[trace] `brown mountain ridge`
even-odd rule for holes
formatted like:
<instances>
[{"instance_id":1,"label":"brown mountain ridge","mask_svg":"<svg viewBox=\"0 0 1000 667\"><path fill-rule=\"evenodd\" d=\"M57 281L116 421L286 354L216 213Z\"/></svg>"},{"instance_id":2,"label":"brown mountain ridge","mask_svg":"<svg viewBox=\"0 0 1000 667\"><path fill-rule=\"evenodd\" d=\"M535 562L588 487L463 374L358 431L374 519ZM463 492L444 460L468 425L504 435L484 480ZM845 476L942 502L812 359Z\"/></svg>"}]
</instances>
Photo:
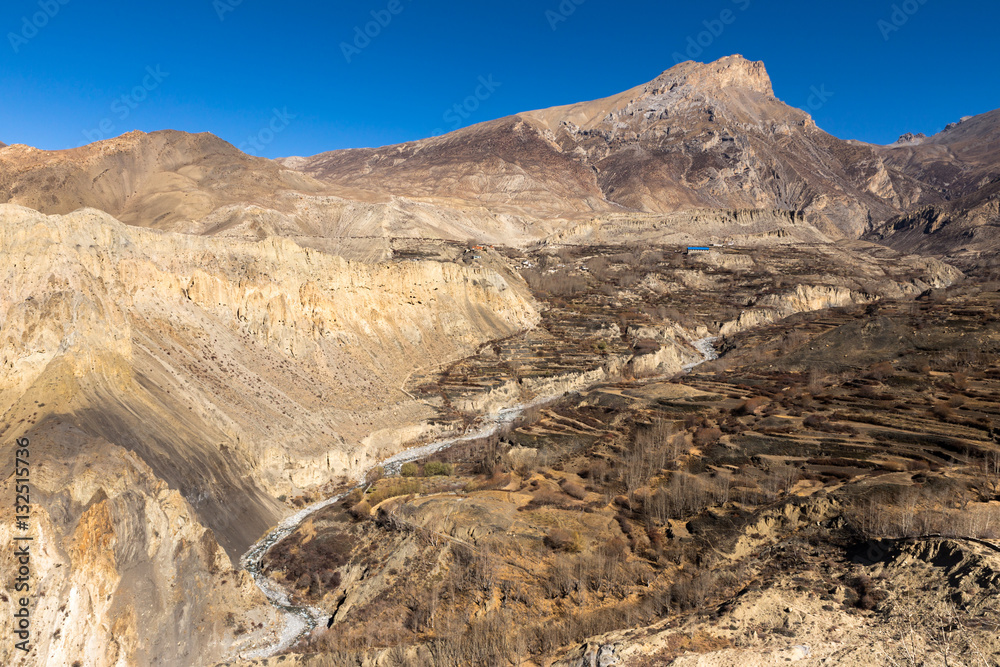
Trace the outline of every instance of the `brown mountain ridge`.
<instances>
[{"instance_id":1,"label":"brown mountain ridge","mask_svg":"<svg viewBox=\"0 0 1000 667\"><path fill-rule=\"evenodd\" d=\"M568 217L626 211L658 215L692 211L749 209L802 211L806 221L830 236L858 237L870 220L884 220L898 213L902 200L876 147L856 142L842 141L818 129L809 115L776 99L763 64L732 55L710 64L681 63L648 83L605 99L524 113L462 129L445 136L379 148L335 151L307 158L288 158L281 162L330 183L376 184L394 195L420 198L462 200L542 217L557 215Z\"/></svg>"},{"instance_id":2,"label":"brown mountain ridge","mask_svg":"<svg viewBox=\"0 0 1000 667\"><path fill-rule=\"evenodd\" d=\"M1000 174L1000 110L968 118L931 137L914 136L886 147L838 139L819 129L808 113L777 100L764 64L733 55L711 63L682 62L647 83L604 99L526 112L464 128L443 136L391 146L345 150L272 160L248 156L216 136L172 131L134 133L67 151L44 151L21 145L0 147L0 202L20 204L48 214L64 214L86 206L102 210L131 225L195 234L255 238L277 235L349 257L380 260L391 256L392 238L433 238L524 245L543 240L554 242L652 241L685 243L734 240L747 244L828 241L845 238L891 239L881 226L904 215L973 194ZM944 240L926 247L940 254L952 246Z\"/></svg>"}]
</instances>

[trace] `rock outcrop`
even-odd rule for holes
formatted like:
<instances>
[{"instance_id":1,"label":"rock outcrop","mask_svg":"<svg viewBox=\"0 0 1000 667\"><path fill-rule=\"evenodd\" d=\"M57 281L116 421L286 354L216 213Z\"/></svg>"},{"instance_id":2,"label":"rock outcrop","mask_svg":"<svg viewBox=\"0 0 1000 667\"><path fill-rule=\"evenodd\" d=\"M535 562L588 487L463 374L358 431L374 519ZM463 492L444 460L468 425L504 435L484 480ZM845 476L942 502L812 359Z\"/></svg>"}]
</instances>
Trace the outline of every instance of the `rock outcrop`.
<instances>
[{"instance_id":1,"label":"rock outcrop","mask_svg":"<svg viewBox=\"0 0 1000 667\"><path fill-rule=\"evenodd\" d=\"M1000 245L1000 175L980 189L956 200L928 206L899 216L870 231L865 237L901 251L938 256L963 268L997 270L996 252Z\"/></svg>"}]
</instances>

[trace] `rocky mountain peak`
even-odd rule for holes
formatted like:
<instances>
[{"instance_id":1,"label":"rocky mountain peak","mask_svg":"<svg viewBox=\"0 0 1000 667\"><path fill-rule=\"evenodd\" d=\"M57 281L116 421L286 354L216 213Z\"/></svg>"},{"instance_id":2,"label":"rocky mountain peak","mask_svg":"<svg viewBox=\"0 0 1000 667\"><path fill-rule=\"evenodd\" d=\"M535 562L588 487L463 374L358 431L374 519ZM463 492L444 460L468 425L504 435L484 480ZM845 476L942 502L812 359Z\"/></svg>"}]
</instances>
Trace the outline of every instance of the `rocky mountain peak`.
<instances>
[{"instance_id":1,"label":"rocky mountain peak","mask_svg":"<svg viewBox=\"0 0 1000 667\"><path fill-rule=\"evenodd\" d=\"M709 93L728 88L739 88L753 91L769 97L774 97L772 84L763 62L759 61L751 61L738 54L734 54L709 63L700 63L692 61L683 62L664 72L648 85L655 88L685 85Z\"/></svg>"},{"instance_id":2,"label":"rocky mountain peak","mask_svg":"<svg viewBox=\"0 0 1000 667\"><path fill-rule=\"evenodd\" d=\"M927 138L926 134L922 133L915 133L907 132L900 136L894 144L902 144L915 143Z\"/></svg>"}]
</instances>

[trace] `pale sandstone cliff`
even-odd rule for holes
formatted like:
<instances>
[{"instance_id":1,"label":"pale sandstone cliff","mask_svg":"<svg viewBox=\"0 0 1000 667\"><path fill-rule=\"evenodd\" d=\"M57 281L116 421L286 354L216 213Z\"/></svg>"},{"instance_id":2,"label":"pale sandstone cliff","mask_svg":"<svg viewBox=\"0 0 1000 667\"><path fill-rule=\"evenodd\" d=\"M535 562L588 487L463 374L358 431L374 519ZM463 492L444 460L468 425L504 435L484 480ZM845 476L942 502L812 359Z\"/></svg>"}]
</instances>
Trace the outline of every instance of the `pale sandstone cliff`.
<instances>
[{"instance_id":1,"label":"pale sandstone cliff","mask_svg":"<svg viewBox=\"0 0 1000 667\"><path fill-rule=\"evenodd\" d=\"M274 497L354 473L418 435L433 409L410 399L399 387L413 369L468 354L483 342L532 326L539 316L521 280L501 269L408 261L391 266L353 263L276 237L256 242L177 235L128 227L99 211L83 210L64 216L47 216L16 206L0 205L0 274L8 288L0 298L0 408L4 415L6 452L11 453L15 436L32 440L37 531L45 553L35 563L44 598L34 620L39 650L57 661L86 657L88 665L137 664L201 664L254 640L249 622L272 628L271 610L241 574L224 575L247 546L276 522L283 510ZM5 663L33 664L4 645ZM219 624L231 611L239 621Z\"/></svg>"}]
</instances>

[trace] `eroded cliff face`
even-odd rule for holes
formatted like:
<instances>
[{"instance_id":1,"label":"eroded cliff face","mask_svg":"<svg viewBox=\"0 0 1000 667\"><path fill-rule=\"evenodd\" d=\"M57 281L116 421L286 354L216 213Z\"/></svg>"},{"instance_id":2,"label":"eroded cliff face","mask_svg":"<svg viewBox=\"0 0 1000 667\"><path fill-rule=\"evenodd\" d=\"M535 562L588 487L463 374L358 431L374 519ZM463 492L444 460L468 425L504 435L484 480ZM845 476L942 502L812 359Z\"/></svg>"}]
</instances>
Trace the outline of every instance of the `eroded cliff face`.
<instances>
[{"instance_id":1,"label":"eroded cliff face","mask_svg":"<svg viewBox=\"0 0 1000 667\"><path fill-rule=\"evenodd\" d=\"M35 564L40 594L34 624L38 653L28 658L8 653L4 664L59 664L32 661L86 658L85 664L200 664L238 652L240 646L265 643L264 630L275 627L270 608L242 574L229 572L246 547L277 522L284 510L276 497L333 480L417 436L434 409L411 399L400 387L413 370L468 354L485 341L531 327L539 317L523 283L502 268L411 261L387 265L358 264L275 237L255 242L187 236L129 227L90 208L64 216L48 216L18 206L0 205L0 275L8 288L0 297L0 408L4 415L3 450L12 453L16 436L31 438L39 557ZM384 433L375 453L368 438L373 431Z\"/></svg>"},{"instance_id":2,"label":"eroded cliff face","mask_svg":"<svg viewBox=\"0 0 1000 667\"><path fill-rule=\"evenodd\" d=\"M859 253L856 276L851 278L828 275L823 277L824 284L801 284L789 289L759 295L751 299L739 316L721 325L719 334L723 336L770 324L794 314L858 304L870 303L884 299L904 299L914 297L929 289L949 286L962 279L963 273L954 267L933 259L907 255L899 260L902 266L894 271L879 270L878 264L870 259L866 262Z\"/></svg>"},{"instance_id":3,"label":"eroded cliff face","mask_svg":"<svg viewBox=\"0 0 1000 667\"><path fill-rule=\"evenodd\" d=\"M937 256L964 268L995 271L997 264L996 251L1000 244L1000 177L994 177L992 181L970 195L909 212L872 229L867 238L905 252L915 252Z\"/></svg>"},{"instance_id":4,"label":"eroded cliff face","mask_svg":"<svg viewBox=\"0 0 1000 667\"><path fill-rule=\"evenodd\" d=\"M70 415L60 415L31 426L32 475L31 558L31 651L26 654L6 642L0 650L0 660L7 665L130 665L145 664L196 665L222 659L244 646L268 640L277 624L276 611L268 605L245 572L233 569L230 559L187 500L155 475L137 454L87 434L72 425ZM10 591L0 601L6 619L16 610ZM4 572L15 572L12 556L6 549L3 558ZM10 544L11 525L0 526L0 539ZM2 493L11 493L8 479Z\"/></svg>"}]
</instances>

